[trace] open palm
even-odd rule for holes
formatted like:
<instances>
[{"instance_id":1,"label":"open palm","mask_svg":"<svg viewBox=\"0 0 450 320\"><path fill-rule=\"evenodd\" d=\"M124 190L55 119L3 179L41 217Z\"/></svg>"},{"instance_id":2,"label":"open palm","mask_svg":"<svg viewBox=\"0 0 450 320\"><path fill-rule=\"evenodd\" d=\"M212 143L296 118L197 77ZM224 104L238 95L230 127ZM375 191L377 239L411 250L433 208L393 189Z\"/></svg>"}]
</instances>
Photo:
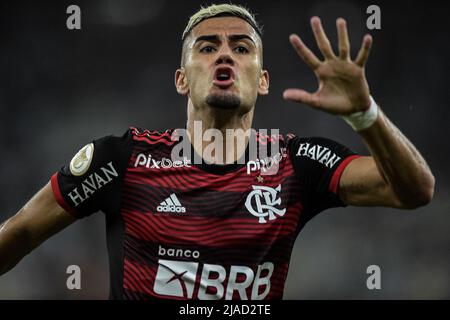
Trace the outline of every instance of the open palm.
<instances>
[{"instance_id":1,"label":"open palm","mask_svg":"<svg viewBox=\"0 0 450 320\"><path fill-rule=\"evenodd\" d=\"M370 35L366 35L363 40L362 46L355 60L352 61L350 55L350 46L345 19L339 18L337 24L339 42L339 56L335 55L318 17L311 18L311 24L316 41L321 52L324 57L324 61L319 60L315 54L303 43L299 36L295 35L290 35L290 41L297 52L304 61L314 71L319 83L319 88L314 94L301 89L287 89L283 95L285 99L305 104L332 114L347 115L356 112L366 110L370 105L370 94L368 85L366 80L364 67L368 57L372 43L372 39Z\"/></svg>"}]
</instances>

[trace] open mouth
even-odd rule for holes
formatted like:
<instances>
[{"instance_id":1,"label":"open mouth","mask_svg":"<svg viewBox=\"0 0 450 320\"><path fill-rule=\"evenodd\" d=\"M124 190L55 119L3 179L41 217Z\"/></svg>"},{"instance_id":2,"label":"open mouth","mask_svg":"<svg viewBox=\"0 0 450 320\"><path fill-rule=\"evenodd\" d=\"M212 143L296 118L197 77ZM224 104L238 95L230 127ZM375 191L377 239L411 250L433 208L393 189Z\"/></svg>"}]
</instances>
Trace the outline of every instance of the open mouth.
<instances>
[{"instance_id":1,"label":"open mouth","mask_svg":"<svg viewBox=\"0 0 450 320\"><path fill-rule=\"evenodd\" d=\"M223 67L216 69L214 76L213 84L217 86L222 88L226 88L230 86L234 83L234 73L232 69L228 67Z\"/></svg>"}]
</instances>

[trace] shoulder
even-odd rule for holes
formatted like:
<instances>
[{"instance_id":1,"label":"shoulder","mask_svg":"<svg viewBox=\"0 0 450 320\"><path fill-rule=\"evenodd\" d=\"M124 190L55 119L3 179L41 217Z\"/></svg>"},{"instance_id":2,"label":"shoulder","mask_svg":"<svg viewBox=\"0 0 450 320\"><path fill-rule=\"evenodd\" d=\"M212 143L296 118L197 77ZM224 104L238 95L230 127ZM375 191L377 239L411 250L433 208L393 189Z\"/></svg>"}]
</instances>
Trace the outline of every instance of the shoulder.
<instances>
[{"instance_id":1,"label":"shoulder","mask_svg":"<svg viewBox=\"0 0 450 320\"><path fill-rule=\"evenodd\" d=\"M161 131L144 129L136 127L130 127L128 131L132 140L139 143L144 144L148 144L152 145L159 144L163 144L170 145L176 142L176 140L172 138L177 134L177 129L168 129Z\"/></svg>"},{"instance_id":2,"label":"shoulder","mask_svg":"<svg viewBox=\"0 0 450 320\"><path fill-rule=\"evenodd\" d=\"M316 165L331 169L335 168L344 160L357 154L354 151L342 144L334 140L323 137L300 137L292 133L287 135L287 144L290 155L294 162L305 164Z\"/></svg>"},{"instance_id":3,"label":"shoulder","mask_svg":"<svg viewBox=\"0 0 450 320\"><path fill-rule=\"evenodd\" d=\"M320 153L323 151L327 152L330 151L349 151L351 150L341 143L329 138L323 137L314 136L310 137L301 137L293 133L286 134L286 142L292 152L294 152L299 155L306 155L310 152L311 153L316 152Z\"/></svg>"},{"instance_id":4,"label":"shoulder","mask_svg":"<svg viewBox=\"0 0 450 320\"><path fill-rule=\"evenodd\" d=\"M75 175L73 176L83 176L89 169L103 166L112 161L113 166L121 165L126 162L129 157L134 146L134 138L133 128L129 128L121 135L116 135L112 134L100 137L92 140L83 146L75 155L71 160L64 173Z\"/></svg>"},{"instance_id":5,"label":"shoulder","mask_svg":"<svg viewBox=\"0 0 450 320\"><path fill-rule=\"evenodd\" d=\"M136 145L153 145L162 143L168 145L173 143L173 136L176 130L172 129L168 129L163 131L144 129L137 127L130 127L121 135L109 135L93 140L92 145L97 149L102 149L102 151L107 152L120 153L120 151L128 149Z\"/></svg>"}]
</instances>

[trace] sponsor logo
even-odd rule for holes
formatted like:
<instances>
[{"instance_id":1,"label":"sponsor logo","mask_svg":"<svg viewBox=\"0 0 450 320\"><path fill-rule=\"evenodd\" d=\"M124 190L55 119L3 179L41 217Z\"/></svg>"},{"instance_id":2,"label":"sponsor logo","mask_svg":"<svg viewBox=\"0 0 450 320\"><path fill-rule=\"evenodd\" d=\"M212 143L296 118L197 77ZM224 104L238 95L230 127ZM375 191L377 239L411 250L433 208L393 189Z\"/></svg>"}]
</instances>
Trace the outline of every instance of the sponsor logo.
<instances>
[{"instance_id":1,"label":"sponsor logo","mask_svg":"<svg viewBox=\"0 0 450 320\"><path fill-rule=\"evenodd\" d=\"M158 251L158 255L161 256L188 258L193 258L197 259L201 256L200 255L199 251L195 250L193 251L188 249L184 249L178 248L179 249L171 248L165 248L161 246L159 246Z\"/></svg>"},{"instance_id":2,"label":"sponsor logo","mask_svg":"<svg viewBox=\"0 0 450 320\"><path fill-rule=\"evenodd\" d=\"M69 166L71 174L75 176L80 176L86 173L86 172L89 168L93 157L94 147L93 143L90 143L85 146L80 150L78 152L72 159Z\"/></svg>"},{"instance_id":3,"label":"sponsor logo","mask_svg":"<svg viewBox=\"0 0 450 320\"><path fill-rule=\"evenodd\" d=\"M182 160L172 160L168 158L164 158L164 157L160 160L155 160L151 154L147 155L143 153L139 153L137 157L135 162L134 167L142 166L151 169L163 169L170 168L189 167L191 166L191 162L187 157L183 157Z\"/></svg>"},{"instance_id":4,"label":"sponsor logo","mask_svg":"<svg viewBox=\"0 0 450 320\"><path fill-rule=\"evenodd\" d=\"M78 186L73 189L68 195L76 207L88 199L97 191L109 183L115 178L119 176L111 161L104 167L100 167L100 169L95 172L91 174Z\"/></svg>"},{"instance_id":5,"label":"sponsor logo","mask_svg":"<svg viewBox=\"0 0 450 320\"><path fill-rule=\"evenodd\" d=\"M299 156L305 156L322 164L331 169L341 158L331 151L329 148L319 145L307 143L301 143L299 147L298 151L296 155Z\"/></svg>"},{"instance_id":6,"label":"sponsor logo","mask_svg":"<svg viewBox=\"0 0 450 320\"><path fill-rule=\"evenodd\" d=\"M278 152L275 156L271 157L267 157L264 159L258 159L250 161L247 162L247 174L250 174L252 172L260 170L261 175L274 175L278 172L279 168L279 164L285 156Z\"/></svg>"},{"instance_id":7,"label":"sponsor logo","mask_svg":"<svg viewBox=\"0 0 450 320\"><path fill-rule=\"evenodd\" d=\"M160 259L159 262L156 278L154 284L154 291L158 294L177 297L182 297L188 299L192 299L197 271L199 264L195 262L173 261Z\"/></svg>"},{"instance_id":8,"label":"sponsor logo","mask_svg":"<svg viewBox=\"0 0 450 320\"><path fill-rule=\"evenodd\" d=\"M254 270L246 266L230 266L229 271L223 266L212 264L202 264L195 262L176 261L160 259L153 288L155 293L163 295L188 299L196 298L200 300L218 300L220 299L231 300L236 292L242 300L262 300L267 296L271 288L271 284L270 279L273 273L274 268L274 264L270 262L266 262L260 265ZM247 294L247 288L251 288L250 294ZM194 297L194 292L196 292L197 297Z\"/></svg>"},{"instance_id":9,"label":"sponsor logo","mask_svg":"<svg viewBox=\"0 0 450 320\"><path fill-rule=\"evenodd\" d=\"M157 208L157 211L160 212L182 213L186 213L186 207L182 206L177 197L175 194L172 194L162 202L160 204Z\"/></svg>"},{"instance_id":10,"label":"sponsor logo","mask_svg":"<svg viewBox=\"0 0 450 320\"><path fill-rule=\"evenodd\" d=\"M275 220L277 216L285 216L286 208L281 209L274 207L281 204L281 198L278 197L278 194L281 190L281 185L274 189L270 187L264 186L252 186L253 190L248 195L246 200L245 205L248 211L254 216L259 218L259 223L267 223L266 217L270 221Z\"/></svg>"}]
</instances>

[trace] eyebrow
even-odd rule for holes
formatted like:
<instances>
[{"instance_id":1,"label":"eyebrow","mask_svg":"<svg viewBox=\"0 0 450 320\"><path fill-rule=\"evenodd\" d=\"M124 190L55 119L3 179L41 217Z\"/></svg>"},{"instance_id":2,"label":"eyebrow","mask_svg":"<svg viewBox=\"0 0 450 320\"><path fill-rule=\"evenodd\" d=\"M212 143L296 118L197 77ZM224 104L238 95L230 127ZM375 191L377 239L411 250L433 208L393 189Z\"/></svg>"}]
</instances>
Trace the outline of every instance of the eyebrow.
<instances>
[{"instance_id":1,"label":"eyebrow","mask_svg":"<svg viewBox=\"0 0 450 320\"><path fill-rule=\"evenodd\" d=\"M220 39L218 35L202 35L204 36L200 36L195 40L194 45L199 42L202 41L216 42L220 42ZM231 41L238 41L243 39L247 39L251 41L254 45L256 45L255 41L248 35L244 34L234 34L236 35L231 35L227 38Z\"/></svg>"}]
</instances>

